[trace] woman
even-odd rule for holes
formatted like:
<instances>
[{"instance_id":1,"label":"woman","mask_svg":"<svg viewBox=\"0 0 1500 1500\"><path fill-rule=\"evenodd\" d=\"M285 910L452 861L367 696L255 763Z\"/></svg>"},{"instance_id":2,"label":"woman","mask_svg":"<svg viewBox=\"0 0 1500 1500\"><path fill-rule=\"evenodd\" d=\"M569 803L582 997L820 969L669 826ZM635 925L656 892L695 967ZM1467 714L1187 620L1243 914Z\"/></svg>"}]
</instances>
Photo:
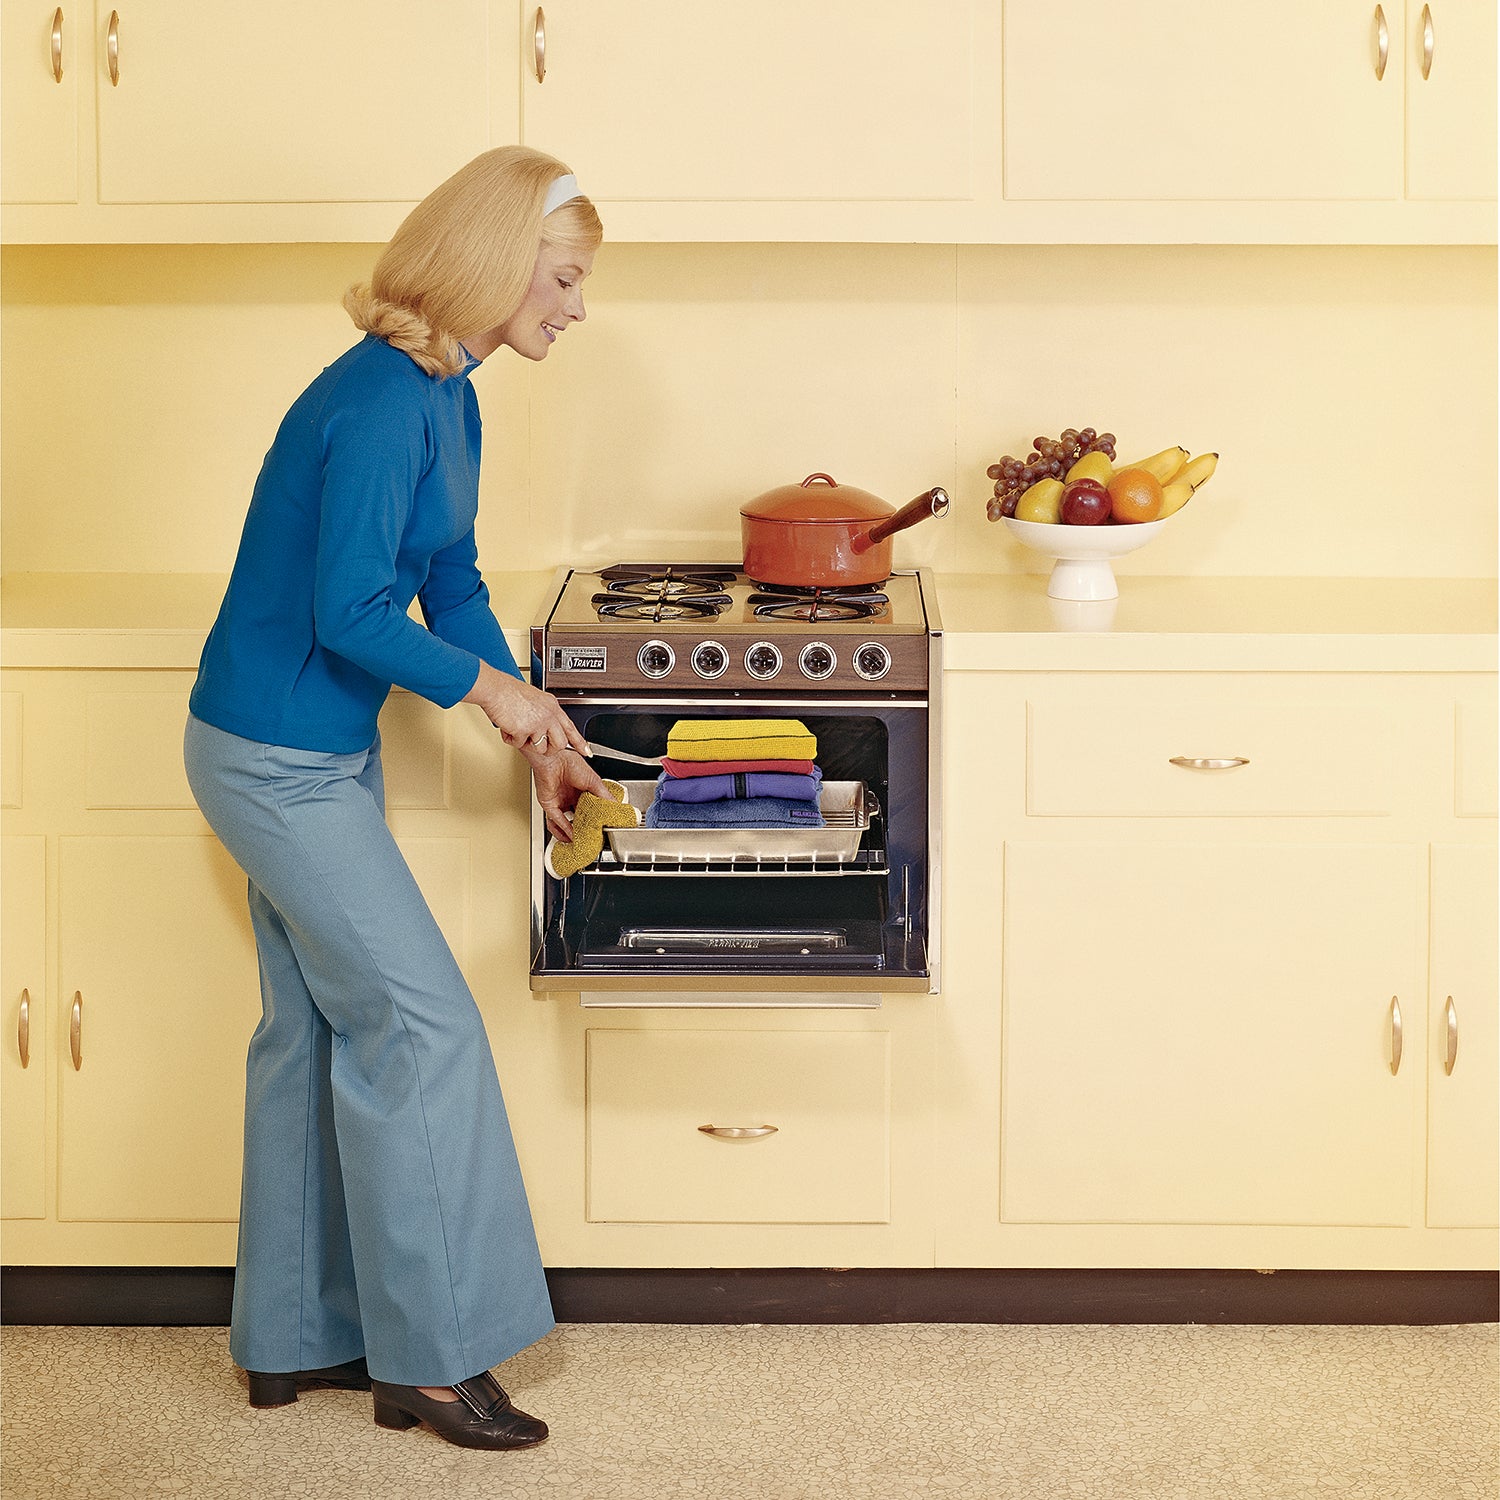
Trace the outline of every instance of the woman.
<instances>
[{"instance_id":1,"label":"woman","mask_svg":"<svg viewBox=\"0 0 1500 1500\"><path fill-rule=\"evenodd\" d=\"M184 743L189 780L204 815L247 875L265 1012L249 1046L243 1189L230 1353L248 1373L252 1405L282 1405L313 1385L374 1390L375 1421L391 1428L424 1423L467 1447L525 1447L546 1438L546 1424L515 1409L488 1371L554 1327L549 1296L491 1053L475 1002L385 823L377 713L394 683L442 704L476 703L529 763L551 833L569 839L568 811L584 789L608 795L579 753L586 745L553 698L521 681L478 574L475 539L481 425L469 372L501 346L537 362L584 312L581 287L602 236L598 217L563 164L532 150L508 146L476 158L415 208L345 306L366 337L314 379L283 421L258 477L228 590L203 652ZM406 612L419 599L426 629Z\"/></svg>"}]
</instances>

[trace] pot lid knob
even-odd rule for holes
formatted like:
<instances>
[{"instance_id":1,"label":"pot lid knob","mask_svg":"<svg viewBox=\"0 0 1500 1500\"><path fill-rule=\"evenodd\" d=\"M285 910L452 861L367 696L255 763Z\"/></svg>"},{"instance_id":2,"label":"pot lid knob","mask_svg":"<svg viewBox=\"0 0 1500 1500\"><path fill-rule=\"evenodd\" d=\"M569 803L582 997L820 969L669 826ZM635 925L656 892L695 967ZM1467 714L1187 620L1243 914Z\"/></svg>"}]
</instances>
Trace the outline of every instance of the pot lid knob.
<instances>
[{"instance_id":1,"label":"pot lid knob","mask_svg":"<svg viewBox=\"0 0 1500 1500\"><path fill-rule=\"evenodd\" d=\"M801 488L806 488L814 482L820 480L833 487L838 488L837 482L830 475L823 473L816 473L809 476L801 482Z\"/></svg>"}]
</instances>

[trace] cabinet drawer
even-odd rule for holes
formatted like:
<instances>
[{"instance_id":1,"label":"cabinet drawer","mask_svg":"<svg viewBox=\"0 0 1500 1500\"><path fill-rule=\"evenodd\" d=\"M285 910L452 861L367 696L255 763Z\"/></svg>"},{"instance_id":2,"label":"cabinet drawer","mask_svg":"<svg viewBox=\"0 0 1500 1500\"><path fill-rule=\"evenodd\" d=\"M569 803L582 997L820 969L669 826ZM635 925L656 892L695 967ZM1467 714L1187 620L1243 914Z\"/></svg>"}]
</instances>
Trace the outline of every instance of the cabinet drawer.
<instances>
[{"instance_id":1,"label":"cabinet drawer","mask_svg":"<svg viewBox=\"0 0 1500 1500\"><path fill-rule=\"evenodd\" d=\"M1305 703L1258 701L1252 697L1236 701L1170 702L1029 702L1027 708L1027 812L1034 816L1331 816L1382 816L1392 812L1406 793L1399 771L1403 720L1392 707L1366 701ZM1214 767L1178 763L1193 760L1231 763Z\"/></svg>"},{"instance_id":2,"label":"cabinet drawer","mask_svg":"<svg viewBox=\"0 0 1500 1500\"><path fill-rule=\"evenodd\" d=\"M593 1029L587 1033L587 1217L590 1221L744 1223L865 1223L889 1220L889 1038L887 1032L732 1032ZM723 1128L775 1126L774 1134L726 1139L700 1130L709 1124Z\"/></svg>"}]
</instances>

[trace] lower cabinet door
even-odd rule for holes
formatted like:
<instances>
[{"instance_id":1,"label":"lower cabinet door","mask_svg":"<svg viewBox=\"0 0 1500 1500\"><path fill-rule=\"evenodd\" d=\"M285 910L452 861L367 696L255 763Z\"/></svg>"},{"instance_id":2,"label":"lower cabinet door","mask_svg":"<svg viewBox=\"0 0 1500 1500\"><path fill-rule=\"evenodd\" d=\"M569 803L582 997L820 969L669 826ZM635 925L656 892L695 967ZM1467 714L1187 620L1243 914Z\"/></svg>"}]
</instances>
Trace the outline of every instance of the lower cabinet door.
<instances>
[{"instance_id":1,"label":"lower cabinet door","mask_svg":"<svg viewBox=\"0 0 1500 1500\"><path fill-rule=\"evenodd\" d=\"M887 1033L653 1031L590 1029L587 1040L587 1218L591 1221L699 1223L882 1223L890 1219L889 1038Z\"/></svg>"},{"instance_id":2,"label":"lower cabinet door","mask_svg":"<svg viewBox=\"0 0 1500 1500\"><path fill-rule=\"evenodd\" d=\"M1493 1227L1500 1223L1500 1145L1495 1127L1500 1104L1500 1004L1497 1000L1497 850L1492 846L1435 846L1432 852L1431 994L1427 1222L1431 1227Z\"/></svg>"},{"instance_id":3,"label":"lower cabinet door","mask_svg":"<svg viewBox=\"0 0 1500 1500\"><path fill-rule=\"evenodd\" d=\"M1003 968L1001 1219L1018 1223L1138 1223L1397 1226L1409 1223L1422 1086L1424 846L1029 843L1006 844ZM1404 1059L1393 1075L1392 997L1401 1011Z\"/></svg>"},{"instance_id":4,"label":"lower cabinet door","mask_svg":"<svg viewBox=\"0 0 1500 1500\"><path fill-rule=\"evenodd\" d=\"M0 1009L0 1140L3 1144L3 1160L0 1164L0 1214L5 1218L42 1218L45 1214L45 1130L47 1050L46 1023L45 838L40 836L5 837L0 858L0 905L4 905L0 933L0 981L4 1001Z\"/></svg>"},{"instance_id":5,"label":"lower cabinet door","mask_svg":"<svg viewBox=\"0 0 1500 1500\"><path fill-rule=\"evenodd\" d=\"M246 1045L260 1013L258 978L243 875L212 835L80 836L60 839L61 1015L57 1018L60 1088L58 1217L63 1220L234 1220L238 1213Z\"/></svg>"}]
</instances>

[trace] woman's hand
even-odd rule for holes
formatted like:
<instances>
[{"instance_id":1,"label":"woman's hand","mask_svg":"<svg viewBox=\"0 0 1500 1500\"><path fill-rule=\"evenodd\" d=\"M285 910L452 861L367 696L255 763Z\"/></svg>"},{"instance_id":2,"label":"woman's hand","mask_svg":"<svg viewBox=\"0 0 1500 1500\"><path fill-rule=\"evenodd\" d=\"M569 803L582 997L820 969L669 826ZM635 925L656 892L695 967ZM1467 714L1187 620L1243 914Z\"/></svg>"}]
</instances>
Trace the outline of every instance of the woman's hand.
<instances>
[{"instance_id":1,"label":"woman's hand","mask_svg":"<svg viewBox=\"0 0 1500 1500\"><path fill-rule=\"evenodd\" d=\"M583 754L586 750L587 741L563 712L553 696L481 661L479 674L474 686L462 701L477 703L499 730L506 744L521 751L529 747L543 754L562 751L569 746Z\"/></svg>"},{"instance_id":2,"label":"woman's hand","mask_svg":"<svg viewBox=\"0 0 1500 1500\"><path fill-rule=\"evenodd\" d=\"M571 823L567 816L583 792L590 792L607 799L610 795L602 781L583 757L568 749L546 753L522 744L518 749L531 766L537 799L545 815L549 832L567 844L572 842Z\"/></svg>"}]
</instances>

